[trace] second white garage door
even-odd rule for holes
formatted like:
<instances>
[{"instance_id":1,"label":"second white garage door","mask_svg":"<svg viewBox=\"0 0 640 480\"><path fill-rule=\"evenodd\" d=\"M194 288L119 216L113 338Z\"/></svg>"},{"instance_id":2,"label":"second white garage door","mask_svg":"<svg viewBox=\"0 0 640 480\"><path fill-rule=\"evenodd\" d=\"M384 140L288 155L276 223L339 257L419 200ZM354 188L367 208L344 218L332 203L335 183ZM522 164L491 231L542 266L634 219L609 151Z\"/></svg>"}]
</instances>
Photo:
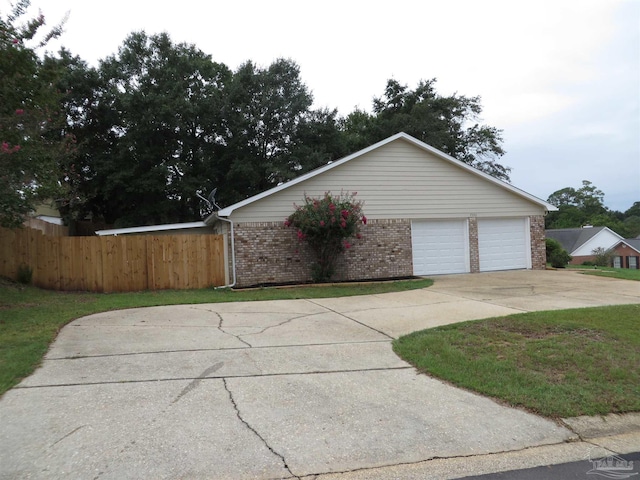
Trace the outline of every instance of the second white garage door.
<instances>
[{"instance_id":1,"label":"second white garage door","mask_svg":"<svg viewBox=\"0 0 640 480\"><path fill-rule=\"evenodd\" d=\"M412 242L414 275L422 275L460 273L469 272L468 233L466 220L444 220L442 221L412 221Z\"/></svg>"},{"instance_id":2,"label":"second white garage door","mask_svg":"<svg viewBox=\"0 0 640 480\"><path fill-rule=\"evenodd\" d=\"M507 219L478 219L479 266L481 271L491 271L530 268L529 260L530 256L528 225L526 218L511 218Z\"/></svg>"}]
</instances>

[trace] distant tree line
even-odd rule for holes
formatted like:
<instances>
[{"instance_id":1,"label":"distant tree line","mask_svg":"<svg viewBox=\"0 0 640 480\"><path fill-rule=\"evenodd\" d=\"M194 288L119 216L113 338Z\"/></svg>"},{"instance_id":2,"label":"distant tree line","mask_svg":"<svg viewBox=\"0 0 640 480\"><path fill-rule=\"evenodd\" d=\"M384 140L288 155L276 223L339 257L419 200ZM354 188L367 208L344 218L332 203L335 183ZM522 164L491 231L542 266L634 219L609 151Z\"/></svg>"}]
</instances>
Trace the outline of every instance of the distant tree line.
<instances>
[{"instance_id":1,"label":"distant tree line","mask_svg":"<svg viewBox=\"0 0 640 480\"><path fill-rule=\"evenodd\" d=\"M610 210L604 206L604 193L589 181L583 180L581 188L566 187L551 194L548 198L548 202L558 207L558 211L549 213L546 218L546 229L579 228L585 225L600 226L606 226L625 238L633 238L640 235L640 201L636 201L631 207L624 212Z\"/></svg>"},{"instance_id":2,"label":"distant tree line","mask_svg":"<svg viewBox=\"0 0 640 480\"><path fill-rule=\"evenodd\" d=\"M0 225L17 225L40 198L54 199L67 222L91 216L118 227L200 219L208 207L198 198L217 186L217 203L227 206L397 133L403 131L464 162L508 182L510 169L497 162L504 153L500 130L479 123L480 98L458 95L442 96L435 91L435 79L420 82L415 90L390 79L381 97L373 99L372 114L358 109L343 117L334 109L312 109L313 97L301 79L299 66L290 59L279 59L264 67L248 61L233 71L192 45L172 42L168 34L131 33L115 54L100 61L96 68L64 49L56 54L37 55L38 49L62 32L59 25L38 43L34 38L44 25L44 17L22 20L30 0L20 0L7 15L0 15L0 65L2 76L0 111Z\"/></svg>"}]
</instances>

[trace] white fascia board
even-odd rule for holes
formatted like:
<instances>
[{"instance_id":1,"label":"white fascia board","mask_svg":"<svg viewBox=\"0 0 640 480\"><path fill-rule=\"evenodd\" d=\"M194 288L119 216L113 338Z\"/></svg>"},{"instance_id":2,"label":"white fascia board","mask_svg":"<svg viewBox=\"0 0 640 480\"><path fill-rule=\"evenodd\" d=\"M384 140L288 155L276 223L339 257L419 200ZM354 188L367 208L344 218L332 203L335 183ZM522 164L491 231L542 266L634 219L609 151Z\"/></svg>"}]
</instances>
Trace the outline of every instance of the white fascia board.
<instances>
[{"instance_id":1,"label":"white fascia board","mask_svg":"<svg viewBox=\"0 0 640 480\"><path fill-rule=\"evenodd\" d=\"M398 139L403 139L424 150L454 165L495 184L496 185L543 207L548 211L558 211L557 207L509 184L464 163L417 139L403 132L396 134L348 156L318 168L301 176L232 205L219 210L216 215L222 217L227 217L231 215L234 210L260 200L292 186L321 174L331 169L339 166L353 159L361 156L381 147Z\"/></svg>"},{"instance_id":2,"label":"white fascia board","mask_svg":"<svg viewBox=\"0 0 640 480\"><path fill-rule=\"evenodd\" d=\"M96 231L97 236L103 236L124 234L147 233L146 232L176 230L183 229L200 228L209 226L205 222L201 221L199 222L193 222L169 224L146 226L124 228L103 230Z\"/></svg>"},{"instance_id":3,"label":"white fascia board","mask_svg":"<svg viewBox=\"0 0 640 480\"><path fill-rule=\"evenodd\" d=\"M43 221L49 223L62 226L64 225L62 218L44 215L39 215L35 217L35 218Z\"/></svg>"}]
</instances>

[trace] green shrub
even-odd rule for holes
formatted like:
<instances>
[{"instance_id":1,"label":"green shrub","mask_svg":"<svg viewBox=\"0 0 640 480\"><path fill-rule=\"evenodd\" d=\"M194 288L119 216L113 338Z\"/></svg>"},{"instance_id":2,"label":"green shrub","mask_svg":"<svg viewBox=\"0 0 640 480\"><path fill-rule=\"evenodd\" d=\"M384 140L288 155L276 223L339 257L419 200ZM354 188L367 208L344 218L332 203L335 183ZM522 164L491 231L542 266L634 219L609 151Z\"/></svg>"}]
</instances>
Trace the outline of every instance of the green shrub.
<instances>
[{"instance_id":1,"label":"green shrub","mask_svg":"<svg viewBox=\"0 0 640 480\"><path fill-rule=\"evenodd\" d=\"M555 268L565 268L567 264L571 261L572 257L568 253L561 245L556 239L547 238L545 242L546 246L546 251L547 261Z\"/></svg>"},{"instance_id":2,"label":"green shrub","mask_svg":"<svg viewBox=\"0 0 640 480\"><path fill-rule=\"evenodd\" d=\"M32 279L33 271L31 267L25 264L21 264L18 268L16 279L19 283L27 285L31 283Z\"/></svg>"},{"instance_id":3,"label":"green shrub","mask_svg":"<svg viewBox=\"0 0 640 480\"><path fill-rule=\"evenodd\" d=\"M603 267L612 266L612 261L613 253L604 249L603 247L599 247L591 251L595 257L594 261L594 265Z\"/></svg>"},{"instance_id":4,"label":"green shrub","mask_svg":"<svg viewBox=\"0 0 640 480\"><path fill-rule=\"evenodd\" d=\"M354 238L360 239L360 226L368 221L362 212L362 203L354 199L355 193L351 194L332 195L328 191L323 198L316 199L306 196L304 205L296 206L295 212L286 219L285 226L296 228L299 241L306 241L317 258L312 268L312 277L315 282L328 282L334 273L338 255L351 247Z\"/></svg>"}]
</instances>

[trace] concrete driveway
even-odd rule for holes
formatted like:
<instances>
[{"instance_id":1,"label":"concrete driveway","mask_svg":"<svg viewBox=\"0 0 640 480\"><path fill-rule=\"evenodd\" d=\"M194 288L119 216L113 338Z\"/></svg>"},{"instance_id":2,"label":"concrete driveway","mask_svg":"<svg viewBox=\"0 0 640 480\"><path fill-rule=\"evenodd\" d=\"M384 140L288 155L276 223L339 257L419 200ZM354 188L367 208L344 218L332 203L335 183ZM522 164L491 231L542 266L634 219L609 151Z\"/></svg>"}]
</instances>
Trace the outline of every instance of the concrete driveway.
<instances>
[{"instance_id":1,"label":"concrete driveway","mask_svg":"<svg viewBox=\"0 0 640 480\"><path fill-rule=\"evenodd\" d=\"M156 307L97 314L73 321L60 332L40 369L0 399L0 479L31 478L169 479L298 478L454 478L470 472L483 461L494 466L499 452L518 458L525 452L538 452L533 465L562 450L570 460L608 454L613 447L578 441L578 431L421 375L393 354L390 340L404 333L447 323L529 311L640 302L640 285L633 282L599 278L568 272L517 271L437 277L434 286L423 290L361 297ZM457 467L435 459L457 459Z\"/></svg>"}]
</instances>

